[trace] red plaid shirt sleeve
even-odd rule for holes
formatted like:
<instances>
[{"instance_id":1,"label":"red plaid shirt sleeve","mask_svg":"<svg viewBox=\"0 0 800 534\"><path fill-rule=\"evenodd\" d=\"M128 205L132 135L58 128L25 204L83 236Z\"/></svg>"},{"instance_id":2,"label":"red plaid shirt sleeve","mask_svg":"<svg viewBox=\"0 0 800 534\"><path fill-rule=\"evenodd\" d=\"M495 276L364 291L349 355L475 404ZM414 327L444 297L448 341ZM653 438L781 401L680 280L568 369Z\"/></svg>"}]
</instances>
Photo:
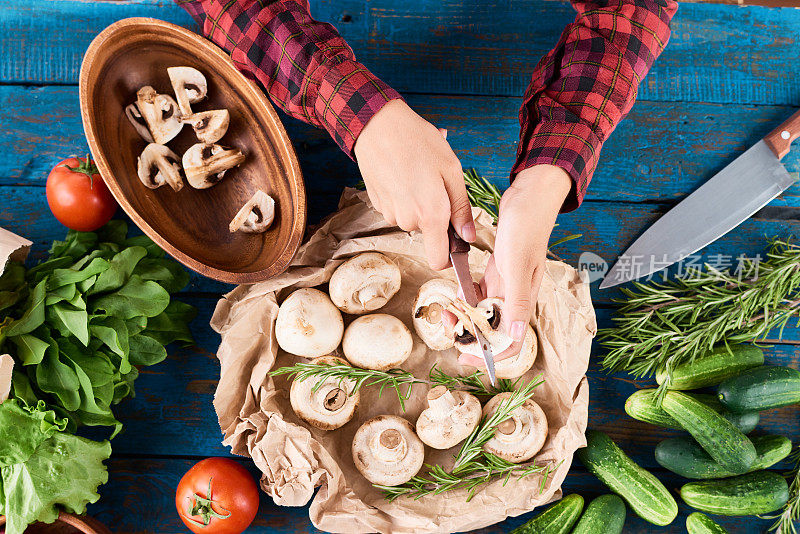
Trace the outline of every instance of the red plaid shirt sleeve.
<instances>
[{"instance_id":1,"label":"red plaid shirt sleeve","mask_svg":"<svg viewBox=\"0 0 800 534\"><path fill-rule=\"evenodd\" d=\"M535 69L520 111L521 130L516 162L511 173L512 179L519 171L538 164L549 164L564 168L573 180L573 188L561 211L575 210L581 202L596 166L602 144L633 105L639 84L667 43L670 33L669 24L677 9L677 3L672 0L599 0L593 1L571 0L578 13L574 22L565 29L556 47L541 60Z\"/></svg>"},{"instance_id":2,"label":"red plaid shirt sleeve","mask_svg":"<svg viewBox=\"0 0 800 534\"><path fill-rule=\"evenodd\" d=\"M388 101L402 97L355 60L352 50L330 24L318 22L310 17L308 0L175 0L201 25L205 36L230 53L235 66L247 76L259 82L278 105L291 116L327 130L339 146L352 158L356 139L365 125Z\"/></svg>"}]
</instances>

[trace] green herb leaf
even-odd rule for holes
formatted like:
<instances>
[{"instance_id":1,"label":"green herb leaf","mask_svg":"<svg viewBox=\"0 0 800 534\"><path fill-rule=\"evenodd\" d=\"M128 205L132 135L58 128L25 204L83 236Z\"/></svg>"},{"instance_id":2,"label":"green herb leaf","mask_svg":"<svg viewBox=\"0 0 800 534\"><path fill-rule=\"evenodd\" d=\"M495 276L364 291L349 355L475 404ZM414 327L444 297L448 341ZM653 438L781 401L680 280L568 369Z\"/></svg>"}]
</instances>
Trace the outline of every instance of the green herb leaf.
<instances>
[{"instance_id":1,"label":"green herb leaf","mask_svg":"<svg viewBox=\"0 0 800 534\"><path fill-rule=\"evenodd\" d=\"M48 278L47 289L51 291L68 284L75 284L106 271L109 267L108 263L105 259L99 258L94 258L89 264L80 269L66 268L58 269L54 269Z\"/></svg>"},{"instance_id":2,"label":"green herb leaf","mask_svg":"<svg viewBox=\"0 0 800 534\"><path fill-rule=\"evenodd\" d=\"M156 282L169 292L174 293L184 289L189 282L189 276L185 269L172 260L152 258L144 258L137 266L133 273L140 276L145 280L151 280Z\"/></svg>"},{"instance_id":3,"label":"green herb leaf","mask_svg":"<svg viewBox=\"0 0 800 534\"><path fill-rule=\"evenodd\" d=\"M142 365L146 366L153 365L162 361L166 358L167 354L163 345L151 337L142 334L138 334L130 337L129 341L130 347L130 360L133 365Z\"/></svg>"},{"instance_id":4,"label":"green herb leaf","mask_svg":"<svg viewBox=\"0 0 800 534\"><path fill-rule=\"evenodd\" d=\"M124 249L115 255L108 263L108 268L99 275L96 282L88 293L93 294L101 293L114 290L120 288L127 283L138 262L147 255L147 250L137 245L129 248Z\"/></svg>"},{"instance_id":5,"label":"green herb leaf","mask_svg":"<svg viewBox=\"0 0 800 534\"><path fill-rule=\"evenodd\" d=\"M186 345L191 345L194 341L188 326L188 323L192 321L198 312L194 307L179 301L172 301L162 313L147 320L145 333L156 340L163 345L167 345L174 342L180 342Z\"/></svg>"},{"instance_id":6,"label":"green herb leaf","mask_svg":"<svg viewBox=\"0 0 800 534\"><path fill-rule=\"evenodd\" d=\"M56 396L63 407L68 411L75 411L80 405L80 397L78 391L80 384L75 371L61 361L59 346L55 340L49 339L49 346L41 363L36 366L35 373L36 382L41 390Z\"/></svg>"},{"instance_id":7,"label":"green herb leaf","mask_svg":"<svg viewBox=\"0 0 800 534\"><path fill-rule=\"evenodd\" d=\"M126 319L130 319L137 316L153 317L164 311L170 302L169 294L161 286L154 282L144 280L137 275L133 275L125 285L115 292L104 295L95 300L92 306L92 313L104 313Z\"/></svg>"},{"instance_id":8,"label":"green herb leaf","mask_svg":"<svg viewBox=\"0 0 800 534\"><path fill-rule=\"evenodd\" d=\"M70 258L74 261L80 257L86 255L90 248L94 247L98 240L97 234L90 232L78 232L73 230L69 230L64 241L54 241L50 251L51 257L55 258L64 257Z\"/></svg>"},{"instance_id":9,"label":"green herb leaf","mask_svg":"<svg viewBox=\"0 0 800 534\"><path fill-rule=\"evenodd\" d=\"M29 298L27 305L27 309L20 319L14 321L4 329L3 333L9 337L30 333L44 323L45 317L45 308L44 304L47 279L44 279L35 286Z\"/></svg>"},{"instance_id":10,"label":"green herb leaf","mask_svg":"<svg viewBox=\"0 0 800 534\"><path fill-rule=\"evenodd\" d=\"M33 335L27 334L21 334L21 335L10 337L9 340L16 345L17 349L16 355L23 365L35 365L40 363L44 357L45 353L49 346L49 344Z\"/></svg>"},{"instance_id":11,"label":"green herb leaf","mask_svg":"<svg viewBox=\"0 0 800 534\"><path fill-rule=\"evenodd\" d=\"M90 323L89 328L91 335L99 339L113 352L119 356L121 360L120 371L124 373L130 372L129 353L129 336L127 326L125 321L117 317L101 317L100 319L94 320Z\"/></svg>"},{"instance_id":12,"label":"green herb leaf","mask_svg":"<svg viewBox=\"0 0 800 534\"><path fill-rule=\"evenodd\" d=\"M47 317L49 322L62 336L67 337L71 334L75 336L84 346L88 345L89 340L88 319L88 315L85 309L81 309L65 302L61 302L47 308Z\"/></svg>"}]
</instances>

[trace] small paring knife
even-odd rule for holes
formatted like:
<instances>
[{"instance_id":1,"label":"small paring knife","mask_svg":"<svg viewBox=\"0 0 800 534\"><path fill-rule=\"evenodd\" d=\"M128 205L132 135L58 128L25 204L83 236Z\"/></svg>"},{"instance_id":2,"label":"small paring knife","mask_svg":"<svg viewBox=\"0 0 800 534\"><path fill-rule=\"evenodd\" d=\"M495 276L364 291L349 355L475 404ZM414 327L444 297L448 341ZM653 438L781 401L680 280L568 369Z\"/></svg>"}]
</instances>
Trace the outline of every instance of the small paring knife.
<instances>
[{"instance_id":1,"label":"small paring knife","mask_svg":"<svg viewBox=\"0 0 800 534\"><path fill-rule=\"evenodd\" d=\"M449 246L449 257L465 300L469 306L476 307L478 303L477 295L469 267L468 256L470 245L459 236L451 225L448 230ZM491 386L496 386L496 378L493 353L485 337L472 322L472 327L478 342L482 350L482 355Z\"/></svg>"},{"instance_id":2,"label":"small paring knife","mask_svg":"<svg viewBox=\"0 0 800 534\"><path fill-rule=\"evenodd\" d=\"M779 161L789 152L791 143L800 135L800 111L786 121L753 146L664 215L643 233L622 255L606 275L599 287L604 289L649 275L683 259L706 246L736 227L796 182Z\"/></svg>"}]
</instances>

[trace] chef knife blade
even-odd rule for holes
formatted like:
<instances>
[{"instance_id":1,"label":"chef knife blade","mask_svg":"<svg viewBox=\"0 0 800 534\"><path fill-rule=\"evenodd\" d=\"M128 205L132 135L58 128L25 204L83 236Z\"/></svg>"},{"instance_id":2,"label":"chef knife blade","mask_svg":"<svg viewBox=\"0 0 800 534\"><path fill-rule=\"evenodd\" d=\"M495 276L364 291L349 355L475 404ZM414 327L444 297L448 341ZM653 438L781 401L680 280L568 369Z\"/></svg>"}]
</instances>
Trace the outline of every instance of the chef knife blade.
<instances>
[{"instance_id":1,"label":"chef knife blade","mask_svg":"<svg viewBox=\"0 0 800 534\"><path fill-rule=\"evenodd\" d=\"M603 289L651 274L683 259L711 243L737 226L788 188L796 181L779 162L788 152L792 141L800 135L800 111L786 121L665 214L641 235L622 255L604 278L599 287Z\"/></svg>"},{"instance_id":2,"label":"chef knife blade","mask_svg":"<svg viewBox=\"0 0 800 534\"><path fill-rule=\"evenodd\" d=\"M456 274L457 279L467 305L474 307L478 305L478 300L472 277L469 269L468 256L470 245L459 237L451 225L448 230L448 234L450 249L450 260ZM496 378L493 354L489 345L483 334L478 330L472 321L473 331L481 348L484 362L491 385L496 387Z\"/></svg>"}]
</instances>

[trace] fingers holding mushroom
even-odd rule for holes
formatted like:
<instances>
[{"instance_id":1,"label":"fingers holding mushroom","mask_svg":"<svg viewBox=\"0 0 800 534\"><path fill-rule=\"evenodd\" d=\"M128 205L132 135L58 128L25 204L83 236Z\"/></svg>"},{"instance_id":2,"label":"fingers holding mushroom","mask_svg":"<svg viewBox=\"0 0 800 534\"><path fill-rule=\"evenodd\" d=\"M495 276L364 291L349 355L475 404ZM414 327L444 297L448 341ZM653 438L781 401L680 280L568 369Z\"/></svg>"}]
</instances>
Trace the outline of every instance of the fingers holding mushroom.
<instances>
[{"instance_id":1,"label":"fingers holding mushroom","mask_svg":"<svg viewBox=\"0 0 800 534\"><path fill-rule=\"evenodd\" d=\"M281 349L294 355L311 358L327 355L335 351L342 339L344 327L341 314L324 292L311 288L303 288L295 291L286 298L279 308L275 325L276 340Z\"/></svg>"},{"instance_id":2,"label":"fingers holding mushroom","mask_svg":"<svg viewBox=\"0 0 800 534\"><path fill-rule=\"evenodd\" d=\"M150 143L145 148L137 161L137 174L139 178L145 186L151 189L155 189L167 183L174 191L180 191L184 185L181 176L181 168L178 156L167 147L163 145L155 143Z\"/></svg>"},{"instance_id":3,"label":"fingers holding mushroom","mask_svg":"<svg viewBox=\"0 0 800 534\"><path fill-rule=\"evenodd\" d=\"M290 390L290 402L295 413L300 419L317 428L324 430L331 430L339 428L351 420L360 401L360 393L354 390L356 384L354 380L334 378L327 378L321 383L314 377L300 381L296 379L292 383ZM336 357L327 356L314 359L311 363L319 365L348 365L346 361Z\"/></svg>"},{"instance_id":4,"label":"fingers holding mushroom","mask_svg":"<svg viewBox=\"0 0 800 534\"><path fill-rule=\"evenodd\" d=\"M232 232L240 231L246 233L260 233L265 231L269 228L273 221L275 216L275 202L272 197L260 190L258 190L233 218L229 226L229 231Z\"/></svg>"},{"instance_id":5,"label":"fingers holding mushroom","mask_svg":"<svg viewBox=\"0 0 800 534\"><path fill-rule=\"evenodd\" d=\"M450 449L465 439L472 433L479 423L481 418L481 408L480 403L476 397L468 393L455 390L451 391L440 385L431 389L427 396L428 408L421 413L416 423L417 434L422 441L429 446L436 449Z\"/></svg>"},{"instance_id":6,"label":"fingers holding mushroom","mask_svg":"<svg viewBox=\"0 0 800 534\"><path fill-rule=\"evenodd\" d=\"M342 350L348 361L357 367L382 371L399 367L411 354L413 347L413 339L409 330L400 320L393 316L385 314L371 314L356 318L346 329L342 341Z\"/></svg>"},{"instance_id":7,"label":"fingers holding mushroom","mask_svg":"<svg viewBox=\"0 0 800 534\"><path fill-rule=\"evenodd\" d=\"M180 120L180 112L175 101L171 96L157 93L151 86L144 86L137 93L136 108L146 124L154 142L160 144L165 144L175 138L182 129L183 124Z\"/></svg>"},{"instance_id":8,"label":"fingers holding mushroom","mask_svg":"<svg viewBox=\"0 0 800 534\"><path fill-rule=\"evenodd\" d=\"M493 437L483 446L484 450L508 461L514 463L520 463L531 459L540 451L546 440L548 431L548 424L543 409L534 401L528 398L523 405L512 411L509 418L499 424L496 428ZM483 416L487 418L493 415L501 402L508 402L512 395L509 391L497 395L488 401L483 410Z\"/></svg>"},{"instance_id":9,"label":"fingers holding mushroom","mask_svg":"<svg viewBox=\"0 0 800 534\"><path fill-rule=\"evenodd\" d=\"M339 309L349 314L361 314L377 310L385 305L399 290L401 283L401 274L398 266L385 255L374 252L366 252L353 257L341 264L334 272L329 283L329 292L332 300Z\"/></svg>"},{"instance_id":10,"label":"fingers holding mushroom","mask_svg":"<svg viewBox=\"0 0 800 534\"><path fill-rule=\"evenodd\" d=\"M207 82L205 76L198 70L194 68L185 66L171 67L166 70L168 74L177 100L180 111L183 116L188 116L192 115L191 104L199 102L207 96Z\"/></svg>"},{"instance_id":11,"label":"fingers holding mushroom","mask_svg":"<svg viewBox=\"0 0 800 534\"><path fill-rule=\"evenodd\" d=\"M442 320L442 312L457 298L458 286L456 282L446 279L432 279L421 286L413 306L413 325L417 334L430 349L440 351L450 349L454 344L453 336L449 334Z\"/></svg>"},{"instance_id":12,"label":"fingers holding mushroom","mask_svg":"<svg viewBox=\"0 0 800 534\"><path fill-rule=\"evenodd\" d=\"M414 432L413 425L403 418L390 415L381 415L366 421L357 431L354 437L352 447L352 456L356 467L367 480L374 484L392 486L403 484L412 478L422 467L424 459L424 445Z\"/></svg>"},{"instance_id":13,"label":"fingers holding mushroom","mask_svg":"<svg viewBox=\"0 0 800 534\"><path fill-rule=\"evenodd\" d=\"M204 189L214 186L224 177L225 171L241 164L245 158L244 154L237 149L229 149L216 144L198 143L189 148L183 155L182 162L187 180L191 186L197 189Z\"/></svg>"}]
</instances>

